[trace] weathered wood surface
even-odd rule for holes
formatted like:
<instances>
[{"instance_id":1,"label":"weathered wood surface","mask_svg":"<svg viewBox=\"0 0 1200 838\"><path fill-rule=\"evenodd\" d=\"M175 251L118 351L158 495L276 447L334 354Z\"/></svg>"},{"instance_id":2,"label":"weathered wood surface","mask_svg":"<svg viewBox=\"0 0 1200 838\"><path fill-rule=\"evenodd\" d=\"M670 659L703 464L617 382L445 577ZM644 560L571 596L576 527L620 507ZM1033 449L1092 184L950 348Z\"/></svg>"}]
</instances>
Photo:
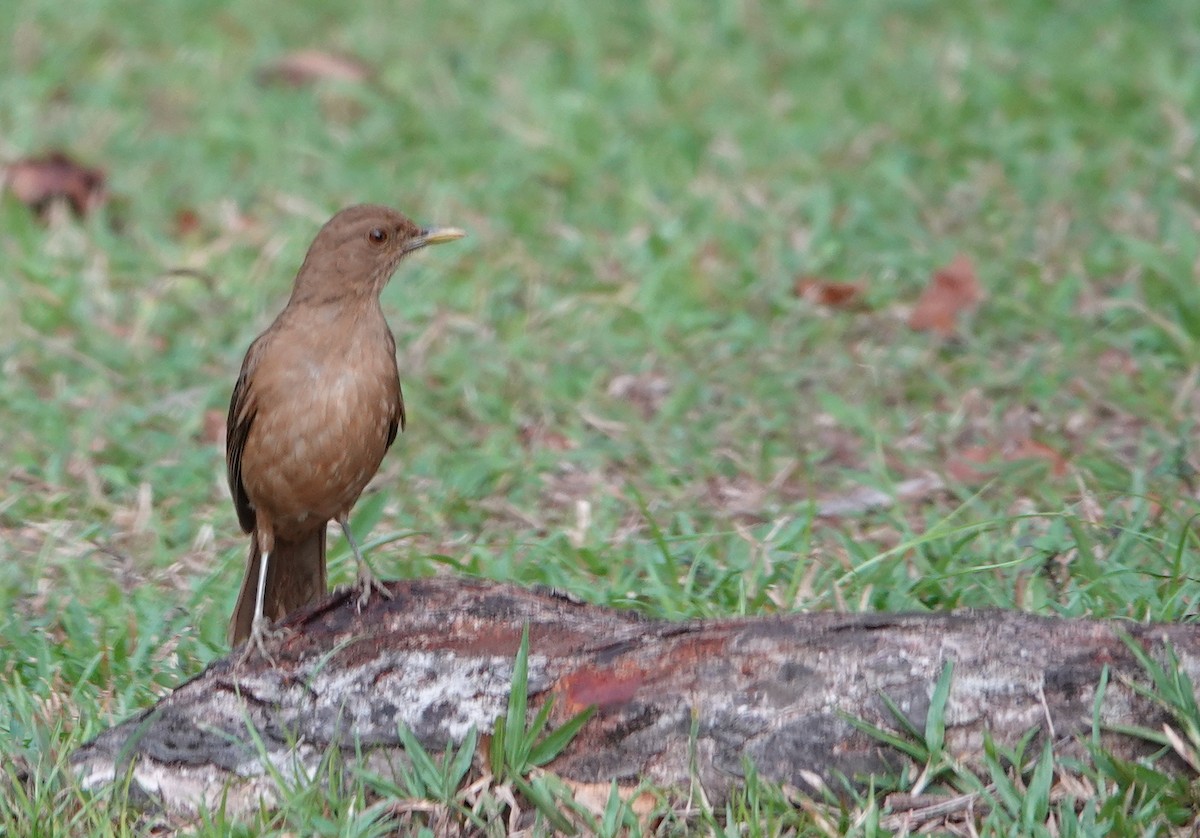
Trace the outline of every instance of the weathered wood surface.
<instances>
[{"instance_id":1,"label":"weathered wood surface","mask_svg":"<svg viewBox=\"0 0 1200 838\"><path fill-rule=\"evenodd\" d=\"M351 749L357 740L383 764L403 752L395 732L402 721L431 750L459 742L473 724L484 733L505 710L514 659L523 625L530 624L530 713L554 693L556 724L593 703L600 710L549 769L582 790L647 778L660 785L686 788L695 776L715 804L742 776L744 756L753 760L762 776L805 789L814 773L827 780L898 768L903 758L851 727L841 711L895 729L879 693L886 693L922 728L935 682L948 660L956 667L947 710L947 749L969 765L978 762L985 730L1002 743L1014 743L1032 727L1051 732L1060 753L1084 754L1079 738L1091 733L1094 693L1105 663L1113 671L1100 713L1104 723L1156 726L1164 719L1122 679L1147 682L1118 632L1126 632L1161 661L1168 640L1194 683L1200 680L1200 628L1056 619L999 611L911 615L810 614L754 619L665 622L569 601L551 593L474 580L439 578L390 583L392 600L375 599L361 616L344 594L288 618L291 633L273 648L275 669L256 659L239 666L235 656L220 660L152 708L102 734L73 755L74 766L90 788L132 769L135 788L161 800L169 810L188 812L200 803L248 812L273 799L274 787L246 726L256 727L271 762L286 776L313 768L332 743ZM1127 757L1145 751L1137 740L1105 732L1105 744Z\"/></svg>"}]
</instances>

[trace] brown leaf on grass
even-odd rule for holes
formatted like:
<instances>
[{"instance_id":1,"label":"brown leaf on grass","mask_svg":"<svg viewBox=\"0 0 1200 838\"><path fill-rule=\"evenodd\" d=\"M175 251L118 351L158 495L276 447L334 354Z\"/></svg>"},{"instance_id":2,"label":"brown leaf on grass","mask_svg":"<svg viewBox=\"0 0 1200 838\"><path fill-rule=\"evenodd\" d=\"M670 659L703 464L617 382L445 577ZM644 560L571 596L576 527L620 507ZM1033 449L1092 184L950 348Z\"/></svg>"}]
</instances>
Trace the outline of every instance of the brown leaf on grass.
<instances>
[{"instance_id":1,"label":"brown leaf on grass","mask_svg":"<svg viewBox=\"0 0 1200 838\"><path fill-rule=\"evenodd\" d=\"M794 293L798 297L812 303L829 307L845 309L860 308L864 306L863 295L865 289L862 283L839 282L812 276L801 276L796 279L794 286Z\"/></svg>"},{"instance_id":2,"label":"brown leaf on grass","mask_svg":"<svg viewBox=\"0 0 1200 838\"><path fill-rule=\"evenodd\" d=\"M965 447L949 458L945 465L945 472L955 482L965 484L978 484L986 481L998 463L1009 463L1024 460L1040 460L1047 463L1053 476L1060 477L1067 473L1067 458L1049 446L1031 439L1026 438L1003 445L978 445Z\"/></svg>"},{"instance_id":3,"label":"brown leaf on grass","mask_svg":"<svg viewBox=\"0 0 1200 838\"><path fill-rule=\"evenodd\" d=\"M706 479L703 484L705 504L724 515L732 517L753 517L761 520L765 513L765 509L772 494L771 487L746 475L734 477L713 476Z\"/></svg>"},{"instance_id":4,"label":"brown leaf on grass","mask_svg":"<svg viewBox=\"0 0 1200 838\"><path fill-rule=\"evenodd\" d=\"M983 290L978 281L971 260L966 256L960 253L949 265L935 272L930 283L925 289L915 305L908 319L909 327L917 331L932 331L944 337L951 337L955 334L957 317L961 314L975 309L984 297Z\"/></svg>"},{"instance_id":5,"label":"brown leaf on grass","mask_svg":"<svg viewBox=\"0 0 1200 838\"><path fill-rule=\"evenodd\" d=\"M663 376L653 373L630 374L626 373L615 376L609 383L605 391L609 397L631 403L638 409L644 419L649 419L658 413L664 401L671 391L672 387L670 380Z\"/></svg>"},{"instance_id":6,"label":"brown leaf on grass","mask_svg":"<svg viewBox=\"0 0 1200 838\"><path fill-rule=\"evenodd\" d=\"M1132 378L1140 373L1140 366L1132 354L1123 349L1115 348L1107 348L1100 353L1096 360L1096 371L1106 378L1119 375Z\"/></svg>"},{"instance_id":7,"label":"brown leaf on grass","mask_svg":"<svg viewBox=\"0 0 1200 838\"><path fill-rule=\"evenodd\" d=\"M1006 457L1008 461L1029 460L1042 460L1049 465L1051 474L1056 477L1063 477L1067 472L1068 463L1066 457L1049 446L1031 439L1026 439L1007 452Z\"/></svg>"},{"instance_id":8,"label":"brown leaf on grass","mask_svg":"<svg viewBox=\"0 0 1200 838\"><path fill-rule=\"evenodd\" d=\"M4 171L4 180L8 189L20 201L33 209L40 216L44 216L50 205L57 200L65 200L77 216L83 217L101 206L107 201L106 178L102 170L82 165L61 151L52 151L44 156L27 158L8 165Z\"/></svg>"},{"instance_id":9,"label":"brown leaf on grass","mask_svg":"<svg viewBox=\"0 0 1200 838\"><path fill-rule=\"evenodd\" d=\"M290 52L260 69L258 75L259 82L266 84L280 84L292 87L303 87L322 81L333 81L353 83L361 83L371 78L372 70L365 62L350 56L314 49Z\"/></svg>"},{"instance_id":10,"label":"brown leaf on grass","mask_svg":"<svg viewBox=\"0 0 1200 838\"><path fill-rule=\"evenodd\" d=\"M543 449L560 452L573 449L577 447L575 443L563 434L550 428L544 424L526 422L519 427L518 438L526 450Z\"/></svg>"},{"instance_id":11,"label":"brown leaf on grass","mask_svg":"<svg viewBox=\"0 0 1200 838\"><path fill-rule=\"evenodd\" d=\"M960 450L946 461L944 469L948 477L956 483L972 485L985 482L988 476L982 467L994 462L998 459L998 452L994 446L969 446Z\"/></svg>"},{"instance_id":12,"label":"brown leaf on grass","mask_svg":"<svg viewBox=\"0 0 1200 838\"><path fill-rule=\"evenodd\" d=\"M201 224L200 216L195 210L188 208L181 208L175 213L174 220L175 231L178 237L187 237L196 233L200 230Z\"/></svg>"},{"instance_id":13,"label":"brown leaf on grass","mask_svg":"<svg viewBox=\"0 0 1200 838\"><path fill-rule=\"evenodd\" d=\"M889 492L867 485L859 485L841 494L823 496L817 500L817 515L824 518L852 517L888 509L898 504L911 505L922 503L945 488L943 482L935 475L924 475L895 483Z\"/></svg>"}]
</instances>

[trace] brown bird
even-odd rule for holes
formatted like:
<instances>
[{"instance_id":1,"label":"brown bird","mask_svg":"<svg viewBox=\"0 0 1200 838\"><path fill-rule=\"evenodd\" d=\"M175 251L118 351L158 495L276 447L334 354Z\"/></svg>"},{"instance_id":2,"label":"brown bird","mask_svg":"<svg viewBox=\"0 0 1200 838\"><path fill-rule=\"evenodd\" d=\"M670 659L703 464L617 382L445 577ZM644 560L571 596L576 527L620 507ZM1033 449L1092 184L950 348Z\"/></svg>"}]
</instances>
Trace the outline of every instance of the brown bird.
<instances>
[{"instance_id":1,"label":"brown bird","mask_svg":"<svg viewBox=\"0 0 1200 838\"><path fill-rule=\"evenodd\" d=\"M404 256L424 246L455 240L466 234L457 228L420 228L399 212L382 206L360 205L341 210L318 232L296 277L290 299L276 319L249 347L233 392L227 422L227 475L240 526L252 535L246 571L228 631L232 645L249 638L261 654L270 622L326 593L325 529L329 519L339 522L357 561L360 609L368 600L373 588L387 594L366 563L348 524L349 513L406 421L395 353L395 342L380 306L380 293Z\"/></svg>"}]
</instances>

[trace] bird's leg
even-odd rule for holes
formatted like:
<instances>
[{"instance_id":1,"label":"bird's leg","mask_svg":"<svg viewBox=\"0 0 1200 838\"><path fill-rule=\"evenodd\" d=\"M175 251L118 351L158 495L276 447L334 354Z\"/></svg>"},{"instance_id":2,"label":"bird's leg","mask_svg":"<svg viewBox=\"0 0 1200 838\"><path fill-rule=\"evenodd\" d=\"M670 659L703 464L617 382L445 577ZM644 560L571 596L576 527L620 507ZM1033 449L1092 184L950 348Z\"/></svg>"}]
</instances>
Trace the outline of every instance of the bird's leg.
<instances>
[{"instance_id":1,"label":"bird's leg","mask_svg":"<svg viewBox=\"0 0 1200 838\"><path fill-rule=\"evenodd\" d=\"M348 513L342 513L337 520L352 549L357 565L357 580L356 587L360 590L357 606L359 613L368 604L372 590L377 591L383 598L388 599L392 598L392 594L376 576L363 555L349 524Z\"/></svg>"},{"instance_id":2,"label":"bird's leg","mask_svg":"<svg viewBox=\"0 0 1200 838\"><path fill-rule=\"evenodd\" d=\"M261 551L255 605L254 618L252 622L250 635L247 640L241 658L242 663L247 662L255 650L270 666L275 667L275 660L266 650L265 641L279 638L284 632L271 630L270 621L265 614L265 595L270 549Z\"/></svg>"}]
</instances>

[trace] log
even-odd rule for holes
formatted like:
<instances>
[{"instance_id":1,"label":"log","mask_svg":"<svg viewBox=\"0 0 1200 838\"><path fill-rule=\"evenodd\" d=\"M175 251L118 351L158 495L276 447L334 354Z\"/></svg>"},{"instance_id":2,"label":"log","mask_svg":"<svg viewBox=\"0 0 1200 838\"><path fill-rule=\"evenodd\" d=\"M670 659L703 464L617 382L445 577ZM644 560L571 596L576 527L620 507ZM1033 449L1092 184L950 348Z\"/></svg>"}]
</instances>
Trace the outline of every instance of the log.
<instances>
[{"instance_id":1,"label":"log","mask_svg":"<svg viewBox=\"0 0 1200 838\"><path fill-rule=\"evenodd\" d=\"M580 603L560 594L485 581L446 577L388 583L392 599L375 598L361 615L345 592L288 616L285 636L269 647L275 665L230 654L143 712L101 734L71 756L85 788L99 788L131 773L133 790L180 814L223 804L230 814L250 814L279 798L262 756L287 778L312 773L328 748L361 749L384 766L404 753L396 731L405 724L431 752L462 742L472 726L486 734L506 708L522 628L529 625L529 714L554 695L553 725L593 705L598 709L565 751L546 767L585 798L615 781L628 790L644 779L667 789L700 786L715 807L741 782L747 758L762 778L803 789L900 769L906 758L850 724L845 713L893 731L897 726L881 695L886 694L922 730L935 684L948 661L955 665L946 710L946 750L964 764L979 767L985 734L1010 747L1033 729L1052 738L1057 755L1086 758L1098 685L1104 665L1112 672L1099 709L1104 746L1125 759L1148 753L1146 743L1104 727L1135 724L1157 729L1166 720L1159 708L1130 687L1149 680L1125 642L1129 638L1162 663L1168 642L1193 684L1200 676L1200 628L1188 625L1152 625L1043 617L997 610L931 614L814 614L672 622Z\"/></svg>"}]
</instances>

